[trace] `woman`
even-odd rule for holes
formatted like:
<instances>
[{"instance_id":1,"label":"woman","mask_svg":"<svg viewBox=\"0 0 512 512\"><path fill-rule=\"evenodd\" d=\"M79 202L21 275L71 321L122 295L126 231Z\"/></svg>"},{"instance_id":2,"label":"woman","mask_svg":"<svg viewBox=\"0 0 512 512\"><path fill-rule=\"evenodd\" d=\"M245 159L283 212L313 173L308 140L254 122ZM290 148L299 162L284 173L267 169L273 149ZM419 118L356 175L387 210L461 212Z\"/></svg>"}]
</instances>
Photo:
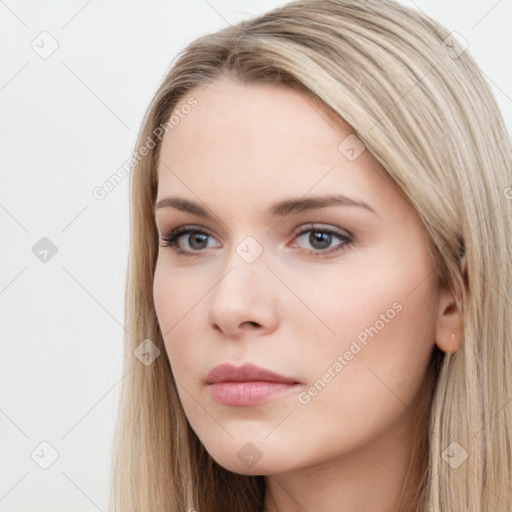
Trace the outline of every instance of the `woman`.
<instances>
[{"instance_id":1,"label":"woman","mask_svg":"<svg viewBox=\"0 0 512 512\"><path fill-rule=\"evenodd\" d=\"M473 59L452 34L428 17L388 0L298 0L259 17L197 39L184 50L169 71L148 110L140 132L132 178L132 237L126 301L127 339L122 401L116 439L111 509L118 511L239 511L358 510L444 512L509 510L512 502L511 420L512 308L510 299L512 260L510 247L512 180L511 147L497 103Z\"/></svg>"}]
</instances>

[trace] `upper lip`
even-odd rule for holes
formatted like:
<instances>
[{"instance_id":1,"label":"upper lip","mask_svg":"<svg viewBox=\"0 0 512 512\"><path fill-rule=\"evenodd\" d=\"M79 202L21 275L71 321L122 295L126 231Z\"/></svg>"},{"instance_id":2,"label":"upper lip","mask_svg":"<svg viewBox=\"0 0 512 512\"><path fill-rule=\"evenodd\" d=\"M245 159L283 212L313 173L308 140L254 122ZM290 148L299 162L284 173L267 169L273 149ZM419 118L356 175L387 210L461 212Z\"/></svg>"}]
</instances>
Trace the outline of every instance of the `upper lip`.
<instances>
[{"instance_id":1,"label":"upper lip","mask_svg":"<svg viewBox=\"0 0 512 512\"><path fill-rule=\"evenodd\" d=\"M238 367L228 363L224 363L215 367L210 371L205 380L207 384L211 384L221 382L236 382L259 381L278 382L294 384L298 383L296 380L285 377L267 369L256 366L250 363L245 363Z\"/></svg>"}]
</instances>

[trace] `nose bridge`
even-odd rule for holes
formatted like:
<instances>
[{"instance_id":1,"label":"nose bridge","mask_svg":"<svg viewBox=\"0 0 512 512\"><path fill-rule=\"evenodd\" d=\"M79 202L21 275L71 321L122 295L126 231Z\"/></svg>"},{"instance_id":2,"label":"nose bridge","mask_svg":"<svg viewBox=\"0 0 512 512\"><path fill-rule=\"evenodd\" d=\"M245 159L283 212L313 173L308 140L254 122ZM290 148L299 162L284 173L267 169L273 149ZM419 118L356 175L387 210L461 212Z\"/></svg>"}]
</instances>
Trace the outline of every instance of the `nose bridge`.
<instances>
[{"instance_id":1,"label":"nose bridge","mask_svg":"<svg viewBox=\"0 0 512 512\"><path fill-rule=\"evenodd\" d=\"M236 330L242 323L251 322L267 328L272 327L276 322L274 304L268 281L272 275L266 267L266 259L262 245L253 236L247 236L240 242L231 248L224 262L222 276L211 292L210 303L209 320L218 326L224 332Z\"/></svg>"},{"instance_id":2,"label":"nose bridge","mask_svg":"<svg viewBox=\"0 0 512 512\"><path fill-rule=\"evenodd\" d=\"M265 257L262 245L253 236L246 236L239 243L232 247L226 257L223 268L222 276L214 291L214 295L218 296L223 295L225 291L238 301L242 302L244 298L254 297L257 290L253 288L262 284L266 280L265 273L268 272L265 265Z\"/></svg>"}]
</instances>

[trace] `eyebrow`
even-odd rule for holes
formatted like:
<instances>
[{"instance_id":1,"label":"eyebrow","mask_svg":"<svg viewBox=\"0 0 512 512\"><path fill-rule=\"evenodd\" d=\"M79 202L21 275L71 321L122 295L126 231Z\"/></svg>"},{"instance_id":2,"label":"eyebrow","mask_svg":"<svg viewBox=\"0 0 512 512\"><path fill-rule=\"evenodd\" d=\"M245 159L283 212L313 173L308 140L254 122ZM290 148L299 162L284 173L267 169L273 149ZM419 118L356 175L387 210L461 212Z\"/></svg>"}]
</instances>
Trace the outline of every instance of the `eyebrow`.
<instances>
[{"instance_id":1,"label":"eyebrow","mask_svg":"<svg viewBox=\"0 0 512 512\"><path fill-rule=\"evenodd\" d=\"M378 216L380 215L368 204L360 200L355 199L342 194L337 195L317 196L313 197L292 199L282 201L272 204L269 210L271 216L278 217L283 217L287 215L294 214L309 210L324 208L331 206L357 207L368 210ZM193 214L200 217L211 218L215 217L207 210L198 204L183 198L169 196L157 202L154 209L155 211L162 208L170 207Z\"/></svg>"}]
</instances>

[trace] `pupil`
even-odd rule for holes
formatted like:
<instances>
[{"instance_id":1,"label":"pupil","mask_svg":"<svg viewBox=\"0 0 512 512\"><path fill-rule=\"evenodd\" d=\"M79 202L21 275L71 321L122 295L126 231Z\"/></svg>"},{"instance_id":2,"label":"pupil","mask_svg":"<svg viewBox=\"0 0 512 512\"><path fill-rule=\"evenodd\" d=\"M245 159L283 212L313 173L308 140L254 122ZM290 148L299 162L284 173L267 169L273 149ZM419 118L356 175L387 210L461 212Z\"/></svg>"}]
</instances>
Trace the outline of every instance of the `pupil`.
<instances>
[{"instance_id":1,"label":"pupil","mask_svg":"<svg viewBox=\"0 0 512 512\"><path fill-rule=\"evenodd\" d=\"M195 249L200 249L204 248L201 244L201 242L203 242L207 241L207 235L203 234L194 234L196 235L192 235L189 239L190 246ZM199 246L195 243L199 240Z\"/></svg>"},{"instance_id":2,"label":"pupil","mask_svg":"<svg viewBox=\"0 0 512 512\"><path fill-rule=\"evenodd\" d=\"M327 233L317 232L311 232L309 239L312 246L318 249L325 249L330 245L331 241L331 235Z\"/></svg>"}]
</instances>

